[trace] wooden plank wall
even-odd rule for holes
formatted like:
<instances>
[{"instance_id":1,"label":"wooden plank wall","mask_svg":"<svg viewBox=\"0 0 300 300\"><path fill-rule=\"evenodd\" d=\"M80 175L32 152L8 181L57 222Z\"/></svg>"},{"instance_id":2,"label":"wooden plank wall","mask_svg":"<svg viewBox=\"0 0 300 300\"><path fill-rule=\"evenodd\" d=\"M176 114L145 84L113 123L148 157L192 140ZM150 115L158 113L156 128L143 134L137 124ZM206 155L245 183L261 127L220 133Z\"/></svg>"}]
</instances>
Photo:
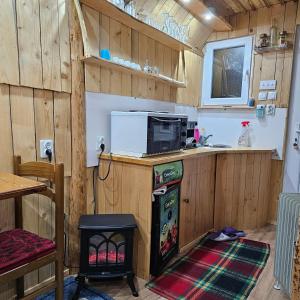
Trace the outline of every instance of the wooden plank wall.
<instances>
[{"instance_id":1,"label":"wooden plank wall","mask_svg":"<svg viewBox=\"0 0 300 300\"><path fill-rule=\"evenodd\" d=\"M40 0L26 1L4 0L0 2L0 55L1 59L0 64L0 82L17 86L26 86L36 88L67 92L71 92L71 79L68 13L66 4L66 0Z\"/></svg>"},{"instance_id":2,"label":"wooden plank wall","mask_svg":"<svg viewBox=\"0 0 300 300\"><path fill-rule=\"evenodd\" d=\"M37 89L0 84L0 120L1 142L0 171L13 172L13 155L21 155L23 161L32 161L41 160L39 157L39 139L52 138L55 143L55 151L54 162L64 162L65 166L65 210L68 215L68 205L69 183L71 172L71 166L70 162L71 150L70 109L70 96L69 94ZM24 218L24 227L29 230L35 232L44 237L53 238L54 232L53 208L50 201L42 196L38 196L34 195L25 197L23 210ZM0 202L0 210L1 214L0 225L0 231L7 230L14 227L14 205L12 200L5 200ZM47 278L51 275L53 270L49 267L44 267L39 272L35 272L30 276L27 277L27 287L31 286ZM13 293L13 283L10 283L10 289L2 294L6 287L0 287L0 298L5 300L7 295Z\"/></svg>"},{"instance_id":3,"label":"wooden plank wall","mask_svg":"<svg viewBox=\"0 0 300 300\"><path fill-rule=\"evenodd\" d=\"M83 6L83 13L87 28L88 38L91 48L92 54L98 56L100 49L109 48L113 56L117 56L126 59L130 59L138 63L143 67L146 62L153 66L157 66L163 74L178 79L178 72L181 76L182 65L179 65L180 57L179 52L168 47L124 25L117 21L86 6ZM183 103L185 98L189 98L186 104L197 105L199 97L199 89L197 79L200 81L200 69L196 69L197 76L190 76L187 78L188 84L188 89L178 89L151 79L147 79L107 69L96 65L85 64L85 86L87 91L98 92L152 99L176 102L178 92L179 102ZM197 55L186 51L186 64L191 68L187 75L194 74L195 66L200 66L199 60L202 59ZM200 39L203 44L212 31L203 25L203 31Z\"/></svg>"},{"instance_id":4,"label":"wooden plank wall","mask_svg":"<svg viewBox=\"0 0 300 300\"><path fill-rule=\"evenodd\" d=\"M71 105L70 100L71 80L70 42L67 0L40 0L28 1L2 0L0 4L0 134L1 147L0 152L0 171L13 172L13 155L21 155L23 161L34 161L39 160L39 139L54 139L54 146L55 150L53 160L57 162L63 162L65 166L65 212L68 218L69 212L69 189L71 174ZM54 232L54 207L48 199L42 196L25 196L23 212L25 228L47 238L53 238ZM12 199L0 202L0 231L7 230L14 227L14 204ZM26 289L45 280L54 274L54 266L47 266L26 276ZM15 292L14 281L0 287L0 299L11 299Z\"/></svg>"},{"instance_id":5,"label":"wooden plank wall","mask_svg":"<svg viewBox=\"0 0 300 300\"><path fill-rule=\"evenodd\" d=\"M210 36L209 41L212 41L249 35L254 35L254 41L257 45L260 33L269 33L273 18L275 18L277 22L278 31L286 30L289 34L289 40L293 42L296 24L298 2L290 1L284 5L278 4L274 5L269 8L261 8L255 11L252 11L235 15L230 18L230 22L235 29L231 32L215 32ZM255 54L252 69L251 80L250 95L257 100L259 91L259 84L260 80L277 80L277 100L274 102L277 107L288 107L292 71L293 51L289 50L284 53L275 53ZM300 16L299 12L297 21L299 24ZM264 104L269 103L264 100Z\"/></svg>"}]
</instances>

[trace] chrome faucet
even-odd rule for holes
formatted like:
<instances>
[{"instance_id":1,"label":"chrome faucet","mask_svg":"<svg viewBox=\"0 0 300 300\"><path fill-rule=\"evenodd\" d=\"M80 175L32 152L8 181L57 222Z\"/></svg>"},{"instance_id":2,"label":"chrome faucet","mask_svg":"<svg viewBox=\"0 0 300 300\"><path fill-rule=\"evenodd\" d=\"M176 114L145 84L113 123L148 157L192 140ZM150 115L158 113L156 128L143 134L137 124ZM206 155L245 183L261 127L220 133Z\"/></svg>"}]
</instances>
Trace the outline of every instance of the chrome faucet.
<instances>
[{"instance_id":1,"label":"chrome faucet","mask_svg":"<svg viewBox=\"0 0 300 300\"><path fill-rule=\"evenodd\" d=\"M206 136L200 136L200 138L199 142L200 146L205 146L206 145L209 138L213 136L212 134L209 135L205 137Z\"/></svg>"}]
</instances>

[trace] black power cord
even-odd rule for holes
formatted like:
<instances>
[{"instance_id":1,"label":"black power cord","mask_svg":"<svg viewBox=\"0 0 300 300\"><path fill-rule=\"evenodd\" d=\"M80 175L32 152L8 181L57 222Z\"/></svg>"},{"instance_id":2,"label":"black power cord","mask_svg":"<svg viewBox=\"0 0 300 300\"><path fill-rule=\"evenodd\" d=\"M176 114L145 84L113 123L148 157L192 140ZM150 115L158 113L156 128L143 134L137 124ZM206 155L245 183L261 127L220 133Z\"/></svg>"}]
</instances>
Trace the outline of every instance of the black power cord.
<instances>
[{"instance_id":1,"label":"black power cord","mask_svg":"<svg viewBox=\"0 0 300 300\"><path fill-rule=\"evenodd\" d=\"M110 173L111 167L112 158L112 154L110 152L110 159L108 169L106 174L102 178L99 174L98 176L99 172L101 163L101 158L104 152L105 148L105 144L102 143L100 146L101 151L98 158L98 165L93 170L93 186L94 204L94 214L98 213L97 212L97 208L96 193L96 180L105 181L108 177Z\"/></svg>"}]
</instances>

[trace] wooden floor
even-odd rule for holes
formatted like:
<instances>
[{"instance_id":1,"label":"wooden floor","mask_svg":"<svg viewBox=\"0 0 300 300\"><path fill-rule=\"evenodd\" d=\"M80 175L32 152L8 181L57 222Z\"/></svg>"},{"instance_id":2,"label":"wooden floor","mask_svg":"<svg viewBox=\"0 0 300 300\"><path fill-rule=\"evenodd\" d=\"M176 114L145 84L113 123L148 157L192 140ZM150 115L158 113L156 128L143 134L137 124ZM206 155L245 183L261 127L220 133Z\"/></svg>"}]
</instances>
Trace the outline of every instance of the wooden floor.
<instances>
[{"instance_id":1,"label":"wooden floor","mask_svg":"<svg viewBox=\"0 0 300 300\"><path fill-rule=\"evenodd\" d=\"M268 262L264 270L259 279L257 286L253 290L248 300L286 300L290 299L281 292L273 288L274 281L273 274L274 253L275 239L275 226L271 225L259 230L248 232L247 238L255 240L269 243L271 246L271 254L269 258ZM109 282L103 283L98 283L97 288L101 289L101 291L106 293L113 298L117 300L139 299L156 300L162 300L165 299L153 293L149 290L144 287L146 282L141 279L137 279L136 285L139 290L139 298L132 297L129 289L125 281L123 282L117 282L113 283Z\"/></svg>"}]
</instances>

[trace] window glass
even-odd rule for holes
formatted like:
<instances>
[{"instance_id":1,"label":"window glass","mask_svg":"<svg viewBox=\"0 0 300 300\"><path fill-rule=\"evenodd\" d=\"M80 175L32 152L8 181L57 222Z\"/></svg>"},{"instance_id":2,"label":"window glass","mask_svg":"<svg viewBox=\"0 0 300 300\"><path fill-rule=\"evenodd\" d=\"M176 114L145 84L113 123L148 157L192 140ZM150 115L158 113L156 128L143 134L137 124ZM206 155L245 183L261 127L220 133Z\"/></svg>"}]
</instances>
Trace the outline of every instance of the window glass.
<instances>
[{"instance_id":1,"label":"window glass","mask_svg":"<svg viewBox=\"0 0 300 300\"><path fill-rule=\"evenodd\" d=\"M241 97L242 91L243 72L244 64L245 46L236 47L223 49L214 50L213 57L213 72L211 98L230 98Z\"/></svg>"}]
</instances>

